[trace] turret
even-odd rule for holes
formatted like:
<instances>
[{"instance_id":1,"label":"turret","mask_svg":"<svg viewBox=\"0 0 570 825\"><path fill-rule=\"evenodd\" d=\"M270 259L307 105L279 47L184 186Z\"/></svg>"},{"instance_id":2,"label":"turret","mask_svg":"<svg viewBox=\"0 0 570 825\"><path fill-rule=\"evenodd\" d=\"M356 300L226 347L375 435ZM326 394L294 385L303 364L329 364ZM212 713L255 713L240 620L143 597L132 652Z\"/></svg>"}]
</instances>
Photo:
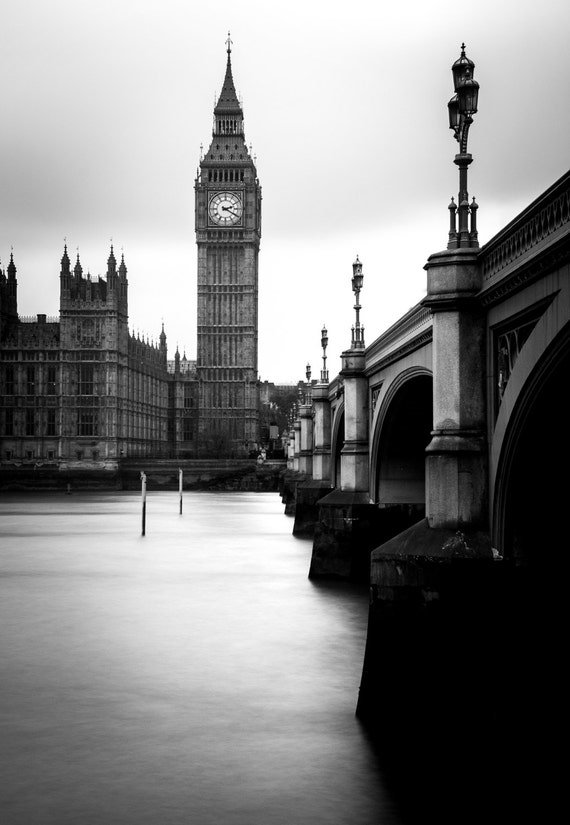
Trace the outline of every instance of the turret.
<instances>
[{"instance_id":1,"label":"turret","mask_svg":"<svg viewBox=\"0 0 570 825\"><path fill-rule=\"evenodd\" d=\"M81 279L83 274L83 270L80 261L79 253L77 250L77 256L76 263L74 267L74 276L79 282Z\"/></svg>"},{"instance_id":2,"label":"turret","mask_svg":"<svg viewBox=\"0 0 570 825\"><path fill-rule=\"evenodd\" d=\"M10 252L10 262L7 267L8 279L7 285L8 297L10 301L13 305L12 310L16 316L18 312L16 305L18 294L18 282L16 279L16 265L14 262L14 256L12 252Z\"/></svg>"},{"instance_id":3,"label":"turret","mask_svg":"<svg viewBox=\"0 0 570 825\"><path fill-rule=\"evenodd\" d=\"M16 320L17 316L17 288L16 269L13 257L13 253L11 252L10 257L10 261L7 268L7 295L9 312Z\"/></svg>"},{"instance_id":4,"label":"turret","mask_svg":"<svg viewBox=\"0 0 570 825\"><path fill-rule=\"evenodd\" d=\"M113 245L111 242L110 252L107 263L107 282L110 292L116 288L117 280L117 268L116 259L114 255Z\"/></svg>"},{"instance_id":5,"label":"turret","mask_svg":"<svg viewBox=\"0 0 570 825\"><path fill-rule=\"evenodd\" d=\"M61 259L60 280L60 300L69 297L71 285L71 276L70 261L67 250L67 246L65 242L63 255Z\"/></svg>"},{"instance_id":6,"label":"turret","mask_svg":"<svg viewBox=\"0 0 570 825\"><path fill-rule=\"evenodd\" d=\"M17 290L16 269L13 258L13 254L11 253L9 263L5 273L0 270L0 307L1 323L3 328L5 322L15 322L18 320L17 305ZM0 335L2 334L2 330L0 330Z\"/></svg>"},{"instance_id":7,"label":"turret","mask_svg":"<svg viewBox=\"0 0 570 825\"><path fill-rule=\"evenodd\" d=\"M125 312L128 294L128 288L127 269L124 258L124 252L121 255L121 262L119 266L119 283L120 295L121 301L124 301L125 305Z\"/></svg>"}]
</instances>

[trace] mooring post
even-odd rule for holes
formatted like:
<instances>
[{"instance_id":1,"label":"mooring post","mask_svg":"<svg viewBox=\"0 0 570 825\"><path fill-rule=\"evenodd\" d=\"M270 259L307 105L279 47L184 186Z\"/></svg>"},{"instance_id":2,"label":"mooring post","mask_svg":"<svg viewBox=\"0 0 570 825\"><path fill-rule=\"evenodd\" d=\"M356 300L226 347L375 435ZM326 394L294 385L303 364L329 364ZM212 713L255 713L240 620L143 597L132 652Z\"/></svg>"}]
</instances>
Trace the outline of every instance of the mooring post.
<instances>
[{"instance_id":1,"label":"mooring post","mask_svg":"<svg viewBox=\"0 0 570 825\"><path fill-rule=\"evenodd\" d=\"M179 514L182 514L183 510L183 472L182 468L179 468Z\"/></svg>"},{"instance_id":2,"label":"mooring post","mask_svg":"<svg viewBox=\"0 0 570 825\"><path fill-rule=\"evenodd\" d=\"M142 536L145 536L146 526L146 475L143 470L140 475L141 477L141 489L142 511Z\"/></svg>"}]
</instances>

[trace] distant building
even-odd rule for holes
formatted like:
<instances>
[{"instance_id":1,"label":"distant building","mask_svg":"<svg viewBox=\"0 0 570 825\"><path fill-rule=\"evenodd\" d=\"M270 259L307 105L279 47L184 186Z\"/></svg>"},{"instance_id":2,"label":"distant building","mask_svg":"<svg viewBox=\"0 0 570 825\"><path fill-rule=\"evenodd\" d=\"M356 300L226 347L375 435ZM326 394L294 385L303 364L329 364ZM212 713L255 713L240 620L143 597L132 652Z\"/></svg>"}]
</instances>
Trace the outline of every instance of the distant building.
<instances>
[{"instance_id":1,"label":"distant building","mask_svg":"<svg viewBox=\"0 0 570 825\"><path fill-rule=\"evenodd\" d=\"M84 274L78 255L73 267L65 246L60 266L60 318L18 316L16 267L12 255L5 271L0 270L0 460L10 462L106 462L128 457L154 457L247 456L260 449L260 407L258 371L258 257L261 234L261 190L254 162L245 144L242 109L232 80L230 43L228 39L226 75L215 110L212 143L200 166L195 184L196 211L195 228L198 251L197 306L197 362L189 361L177 351L174 359L168 360L164 326L155 344L128 331L128 274L123 255L118 265L111 245L105 277Z\"/></svg>"},{"instance_id":2,"label":"distant building","mask_svg":"<svg viewBox=\"0 0 570 825\"><path fill-rule=\"evenodd\" d=\"M40 315L33 319L18 316L16 267L12 255L6 271L0 270L0 413L1 459L5 461L107 461L129 456L176 456L191 448L196 400L196 375L177 355L172 365L167 362L166 336L162 328L157 345L143 340L128 331L128 285L126 265L123 256L118 267L112 246L108 257L106 279L84 275L78 254L72 269L66 246L61 261L60 284L60 318L56 319Z\"/></svg>"}]
</instances>

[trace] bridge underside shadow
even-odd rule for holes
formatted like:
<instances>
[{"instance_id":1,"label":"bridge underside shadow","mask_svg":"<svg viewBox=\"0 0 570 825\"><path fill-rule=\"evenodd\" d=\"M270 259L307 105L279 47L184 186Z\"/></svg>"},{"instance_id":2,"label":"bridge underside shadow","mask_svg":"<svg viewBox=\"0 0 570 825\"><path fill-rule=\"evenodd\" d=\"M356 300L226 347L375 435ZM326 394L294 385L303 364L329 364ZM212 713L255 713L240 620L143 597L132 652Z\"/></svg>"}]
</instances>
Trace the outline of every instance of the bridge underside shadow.
<instances>
[{"instance_id":1,"label":"bridge underside shadow","mask_svg":"<svg viewBox=\"0 0 570 825\"><path fill-rule=\"evenodd\" d=\"M392 394L373 441L370 476L373 482L370 492L336 489L318 501L318 516L315 523L313 550L309 574L310 578L342 578L361 583L368 583L370 579L370 555L372 550L422 519L425 514L425 449L431 438L432 422L432 380L430 375L422 374L408 379ZM337 468L336 478L341 479L340 448L336 457Z\"/></svg>"},{"instance_id":2,"label":"bridge underside shadow","mask_svg":"<svg viewBox=\"0 0 570 825\"><path fill-rule=\"evenodd\" d=\"M568 485L566 480L570 459L570 434L560 392L570 373L570 349L568 345L542 378L539 394L530 385L518 415L514 415L496 495L501 522L495 526L503 557L493 557L486 534L472 534L467 541L474 554L438 559L432 548L421 555L421 545L430 533L426 522L417 525L377 550L371 561L384 564L383 576L372 575L372 593L366 651L357 711L374 743L382 769L392 775L396 796L409 822L502 823L532 818L536 821L552 821L548 812L557 795L558 757L557 742L567 700L563 694L567 615L566 577ZM396 567L405 572L405 584L397 576Z\"/></svg>"}]
</instances>

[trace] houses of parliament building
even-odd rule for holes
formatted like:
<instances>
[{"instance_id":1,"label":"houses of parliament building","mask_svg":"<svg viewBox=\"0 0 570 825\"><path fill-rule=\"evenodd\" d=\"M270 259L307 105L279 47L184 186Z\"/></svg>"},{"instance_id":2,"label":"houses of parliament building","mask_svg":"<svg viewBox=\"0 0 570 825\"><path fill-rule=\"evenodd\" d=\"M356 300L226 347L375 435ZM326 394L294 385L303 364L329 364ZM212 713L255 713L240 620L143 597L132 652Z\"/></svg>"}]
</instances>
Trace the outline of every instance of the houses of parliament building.
<instances>
[{"instance_id":1,"label":"houses of parliament building","mask_svg":"<svg viewBox=\"0 0 570 825\"><path fill-rule=\"evenodd\" d=\"M228 38L226 71L222 90L215 108L211 146L201 160L195 184L195 227L197 247L197 358L195 363L177 355L168 361L164 326L156 344L136 337L128 329L128 278L124 256L118 262L111 244L105 277L84 275L80 260L70 261L66 245L61 259L59 319L44 316L25 318L18 315L16 265L12 254L5 270L0 269L0 461L66 462L75 461L113 462L123 457L161 457L244 456L259 445L258 314L258 257L261 234L261 190L255 166L245 143L243 113L232 78L230 42Z\"/></svg>"}]
</instances>

